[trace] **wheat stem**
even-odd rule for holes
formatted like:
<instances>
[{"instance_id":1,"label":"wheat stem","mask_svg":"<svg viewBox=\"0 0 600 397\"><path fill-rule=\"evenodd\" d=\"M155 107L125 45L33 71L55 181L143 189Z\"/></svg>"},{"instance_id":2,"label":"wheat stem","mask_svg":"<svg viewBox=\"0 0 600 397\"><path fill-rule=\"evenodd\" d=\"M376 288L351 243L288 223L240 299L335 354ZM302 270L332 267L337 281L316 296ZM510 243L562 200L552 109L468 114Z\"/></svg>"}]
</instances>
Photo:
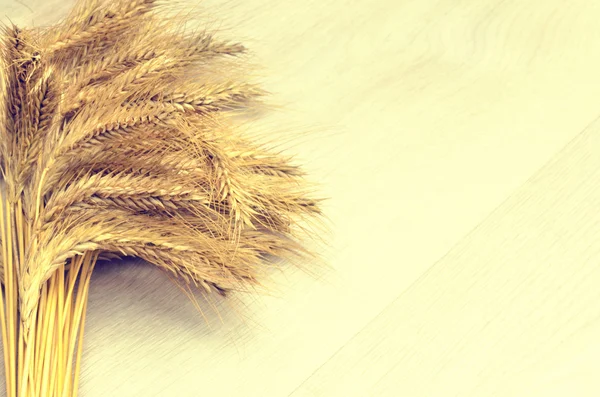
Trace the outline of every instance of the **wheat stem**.
<instances>
[{"instance_id":1,"label":"wheat stem","mask_svg":"<svg viewBox=\"0 0 600 397\"><path fill-rule=\"evenodd\" d=\"M0 310L0 318L2 325L2 335L3 339L7 392L9 397L12 397L16 394L12 391L13 375L13 368L11 352L11 347L12 342L10 338L11 320L11 298L13 295L12 289L13 285L10 279L12 264L9 255L9 247L7 236L7 216L5 206L5 195L3 190L0 195L0 230L3 244L2 248L3 263L5 267L4 276L4 293L6 305L2 304Z\"/></svg>"}]
</instances>

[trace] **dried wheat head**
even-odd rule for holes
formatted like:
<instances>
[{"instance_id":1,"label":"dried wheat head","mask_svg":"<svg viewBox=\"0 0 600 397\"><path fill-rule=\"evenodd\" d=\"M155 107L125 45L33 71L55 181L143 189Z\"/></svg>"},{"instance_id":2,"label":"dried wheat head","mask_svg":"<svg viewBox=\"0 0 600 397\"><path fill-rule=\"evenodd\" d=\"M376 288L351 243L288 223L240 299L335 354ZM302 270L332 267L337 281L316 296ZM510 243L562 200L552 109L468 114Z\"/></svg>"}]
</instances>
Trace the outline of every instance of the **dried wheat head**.
<instances>
[{"instance_id":1,"label":"dried wheat head","mask_svg":"<svg viewBox=\"0 0 600 397\"><path fill-rule=\"evenodd\" d=\"M298 222L320 215L319 202L313 198L301 170L280 154L244 136L237 114L258 104L264 92L245 78L244 46L220 40L208 31L183 30L180 17L168 16L166 4L155 0L111 1L84 0L62 22L46 28L24 29L13 26L4 27L1 34L0 75L0 159L9 202L21 201L27 232L27 248L18 268L20 311L25 325L36 310L40 288L56 269L76 256L91 251L143 258L191 284L219 292L243 289L257 281L265 256L289 258L304 252L296 234Z\"/></svg>"}]
</instances>

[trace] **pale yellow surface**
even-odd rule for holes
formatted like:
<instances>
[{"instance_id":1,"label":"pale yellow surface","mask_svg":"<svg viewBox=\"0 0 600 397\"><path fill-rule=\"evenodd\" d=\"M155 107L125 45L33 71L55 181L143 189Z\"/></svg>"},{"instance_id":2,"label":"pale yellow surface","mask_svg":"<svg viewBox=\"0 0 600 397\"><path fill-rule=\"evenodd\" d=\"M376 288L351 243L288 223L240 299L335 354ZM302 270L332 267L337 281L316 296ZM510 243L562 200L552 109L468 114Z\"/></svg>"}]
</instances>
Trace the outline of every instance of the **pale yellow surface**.
<instances>
[{"instance_id":1,"label":"pale yellow surface","mask_svg":"<svg viewBox=\"0 0 600 397\"><path fill-rule=\"evenodd\" d=\"M210 326L161 274L149 266L121 263L99 269L92 281L81 390L83 397L112 396L376 397L527 396L600 396L600 122L595 122L600 113L600 3L596 0L286 0L212 0L201 3L233 27L231 34L246 39L265 68L265 85L287 109L265 121L279 130L290 126L313 131L293 147L330 199L326 209L332 224L331 248L323 253L333 269L317 280L292 269L275 278L277 292L273 297L244 298L247 308L214 299L222 321L206 302L201 303ZM0 0L0 14L20 23L38 24L61 15L70 1L24 0L34 12L11 0Z\"/></svg>"}]
</instances>

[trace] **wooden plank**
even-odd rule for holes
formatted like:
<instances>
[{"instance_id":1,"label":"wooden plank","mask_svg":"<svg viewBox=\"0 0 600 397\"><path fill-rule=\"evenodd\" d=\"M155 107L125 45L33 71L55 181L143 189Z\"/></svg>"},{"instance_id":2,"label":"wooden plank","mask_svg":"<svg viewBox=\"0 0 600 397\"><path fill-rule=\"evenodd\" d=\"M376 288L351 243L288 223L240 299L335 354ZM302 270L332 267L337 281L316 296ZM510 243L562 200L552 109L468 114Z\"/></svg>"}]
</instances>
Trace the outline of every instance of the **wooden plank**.
<instances>
[{"instance_id":1,"label":"wooden plank","mask_svg":"<svg viewBox=\"0 0 600 397\"><path fill-rule=\"evenodd\" d=\"M598 262L600 251L600 156L600 122L596 122L513 195L475 230L465 238L323 365L294 392L290 397L313 396L558 396L562 395L595 396L600 395L600 381L596 373L600 363L600 304L600 269Z\"/></svg>"}]
</instances>

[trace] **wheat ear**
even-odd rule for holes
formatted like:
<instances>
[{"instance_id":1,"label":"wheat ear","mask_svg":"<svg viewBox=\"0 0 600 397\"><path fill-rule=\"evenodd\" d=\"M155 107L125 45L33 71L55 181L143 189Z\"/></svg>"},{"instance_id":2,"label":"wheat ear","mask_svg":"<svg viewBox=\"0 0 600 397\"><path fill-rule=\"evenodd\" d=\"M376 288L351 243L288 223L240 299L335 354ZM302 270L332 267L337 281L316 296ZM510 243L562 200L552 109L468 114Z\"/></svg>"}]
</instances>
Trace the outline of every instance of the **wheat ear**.
<instances>
[{"instance_id":1,"label":"wheat ear","mask_svg":"<svg viewBox=\"0 0 600 397\"><path fill-rule=\"evenodd\" d=\"M8 25L0 29L0 170L4 182L0 190L0 273L3 292L0 296L0 319L8 397L72 397L78 394L86 308L93 268L98 260L134 256L153 264L184 284L184 290L194 287L224 295L231 291L254 291L268 267L264 258L272 257L295 260L310 256L301 243L307 227L321 216L320 204L302 171L291 159L245 134L239 115L252 115L266 94L250 77L245 46L220 38L208 30L186 31L186 15L170 13L173 3L159 0L80 0L65 19L52 26L30 29Z\"/></svg>"}]
</instances>

